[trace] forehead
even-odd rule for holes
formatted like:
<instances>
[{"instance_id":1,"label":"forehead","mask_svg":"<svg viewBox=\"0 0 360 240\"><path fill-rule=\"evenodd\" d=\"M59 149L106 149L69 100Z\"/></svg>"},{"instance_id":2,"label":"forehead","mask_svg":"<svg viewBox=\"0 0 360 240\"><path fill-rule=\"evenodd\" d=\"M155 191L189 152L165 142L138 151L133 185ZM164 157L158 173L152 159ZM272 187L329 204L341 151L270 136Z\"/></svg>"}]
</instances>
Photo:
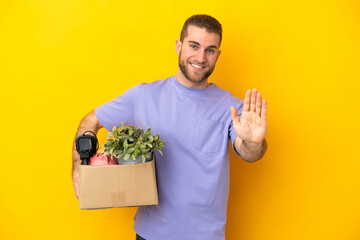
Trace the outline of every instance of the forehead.
<instances>
[{"instance_id":1,"label":"forehead","mask_svg":"<svg viewBox=\"0 0 360 240\"><path fill-rule=\"evenodd\" d=\"M184 42L193 41L197 42L204 47L216 45L219 49L220 38L219 34L215 33L208 32L205 28L201 28L191 25L189 25L187 31L187 37L184 38Z\"/></svg>"}]
</instances>

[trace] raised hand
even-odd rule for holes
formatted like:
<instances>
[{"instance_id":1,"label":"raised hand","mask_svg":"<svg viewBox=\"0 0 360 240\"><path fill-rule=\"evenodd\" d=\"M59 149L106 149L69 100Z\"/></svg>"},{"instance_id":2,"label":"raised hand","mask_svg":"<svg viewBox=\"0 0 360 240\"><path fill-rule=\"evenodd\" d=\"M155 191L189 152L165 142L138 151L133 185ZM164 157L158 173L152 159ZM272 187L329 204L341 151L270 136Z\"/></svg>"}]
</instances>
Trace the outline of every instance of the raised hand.
<instances>
[{"instance_id":1,"label":"raised hand","mask_svg":"<svg viewBox=\"0 0 360 240\"><path fill-rule=\"evenodd\" d=\"M235 107L231 107L231 115L233 122L233 126L239 138L245 141L258 144L262 143L267 131L267 120L266 118L267 104L266 100L262 100L261 94L257 92L257 88L246 92L242 114L239 120L238 113Z\"/></svg>"}]
</instances>

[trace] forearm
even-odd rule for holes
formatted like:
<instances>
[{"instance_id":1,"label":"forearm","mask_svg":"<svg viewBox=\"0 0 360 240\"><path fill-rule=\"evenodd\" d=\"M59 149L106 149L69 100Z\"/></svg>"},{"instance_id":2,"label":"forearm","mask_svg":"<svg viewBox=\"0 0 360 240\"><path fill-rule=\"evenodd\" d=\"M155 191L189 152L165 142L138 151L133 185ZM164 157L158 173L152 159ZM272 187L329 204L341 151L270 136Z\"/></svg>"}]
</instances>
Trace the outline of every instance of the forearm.
<instances>
[{"instance_id":1,"label":"forearm","mask_svg":"<svg viewBox=\"0 0 360 240\"><path fill-rule=\"evenodd\" d=\"M96 135L98 131L102 126L95 116L95 111L93 110L82 119L77 130L75 138L80 135L81 135L86 131L93 131ZM81 162L79 153L77 152L76 147L75 140L74 138L72 153L73 151L72 173L73 175L79 171L79 167Z\"/></svg>"},{"instance_id":2,"label":"forearm","mask_svg":"<svg viewBox=\"0 0 360 240\"><path fill-rule=\"evenodd\" d=\"M265 139L260 143L253 143L245 141L244 141L238 137L236 137L234 144L236 150L239 155L246 161L250 162L254 162L262 158L266 151L267 147L267 143Z\"/></svg>"}]
</instances>

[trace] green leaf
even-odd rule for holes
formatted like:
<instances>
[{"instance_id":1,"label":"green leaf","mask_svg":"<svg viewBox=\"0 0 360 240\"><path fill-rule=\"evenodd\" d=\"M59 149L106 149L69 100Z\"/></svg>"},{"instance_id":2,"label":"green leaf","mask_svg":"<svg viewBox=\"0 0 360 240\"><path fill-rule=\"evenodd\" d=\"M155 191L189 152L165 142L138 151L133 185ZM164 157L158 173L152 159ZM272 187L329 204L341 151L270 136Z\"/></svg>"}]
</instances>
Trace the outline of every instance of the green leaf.
<instances>
[{"instance_id":1,"label":"green leaf","mask_svg":"<svg viewBox=\"0 0 360 240\"><path fill-rule=\"evenodd\" d=\"M161 155L163 156L163 154L161 150L158 150Z\"/></svg>"},{"instance_id":2,"label":"green leaf","mask_svg":"<svg viewBox=\"0 0 360 240\"><path fill-rule=\"evenodd\" d=\"M130 156L130 154L126 154L124 158L124 160L127 160Z\"/></svg>"},{"instance_id":3,"label":"green leaf","mask_svg":"<svg viewBox=\"0 0 360 240\"><path fill-rule=\"evenodd\" d=\"M134 154L131 154L132 159L135 161L136 159Z\"/></svg>"},{"instance_id":4,"label":"green leaf","mask_svg":"<svg viewBox=\"0 0 360 240\"><path fill-rule=\"evenodd\" d=\"M135 151L135 148L131 148L127 150L127 153L131 153Z\"/></svg>"},{"instance_id":5,"label":"green leaf","mask_svg":"<svg viewBox=\"0 0 360 240\"><path fill-rule=\"evenodd\" d=\"M113 126L112 131L113 134L115 134L117 129L116 126Z\"/></svg>"},{"instance_id":6,"label":"green leaf","mask_svg":"<svg viewBox=\"0 0 360 240\"><path fill-rule=\"evenodd\" d=\"M143 163L144 163L146 159L144 155L140 155L142 156L142 159Z\"/></svg>"},{"instance_id":7,"label":"green leaf","mask_svg":"<svg viewBox=\"0 0 360 240\"><path fill-rule=\"evenodd\" d=\"M153 147L152 144L148 143L145 144L148 145L151 149Z\"/></svg>"}]
</instances>

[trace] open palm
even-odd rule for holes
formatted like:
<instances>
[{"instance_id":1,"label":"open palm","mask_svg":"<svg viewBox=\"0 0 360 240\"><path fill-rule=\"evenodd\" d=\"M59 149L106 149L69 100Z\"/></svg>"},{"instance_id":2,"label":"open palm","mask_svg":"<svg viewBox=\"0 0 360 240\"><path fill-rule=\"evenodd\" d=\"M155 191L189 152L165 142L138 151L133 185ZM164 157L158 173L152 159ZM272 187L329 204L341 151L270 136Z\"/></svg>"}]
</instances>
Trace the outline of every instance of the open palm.
<instances>
[{"instance_id":1,"label":"open palm","mask_svg":"<svg viewBox=\"0 0 360 240\"><path fill-rule=\"evenodd\" d=\"M257 89L252 90L254 91L248 90L245 96L244 104L242 114L239 120L238 113L235 107L231 107L231 114L233 122L233 126L239 138L243 139L242 140L254 143L261 143L265 137L267 130L267 122L266 118L267 104L266 100L262 101L262 97L260 93L257 92Z\"/></svg>"}]
</instances>

